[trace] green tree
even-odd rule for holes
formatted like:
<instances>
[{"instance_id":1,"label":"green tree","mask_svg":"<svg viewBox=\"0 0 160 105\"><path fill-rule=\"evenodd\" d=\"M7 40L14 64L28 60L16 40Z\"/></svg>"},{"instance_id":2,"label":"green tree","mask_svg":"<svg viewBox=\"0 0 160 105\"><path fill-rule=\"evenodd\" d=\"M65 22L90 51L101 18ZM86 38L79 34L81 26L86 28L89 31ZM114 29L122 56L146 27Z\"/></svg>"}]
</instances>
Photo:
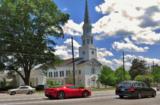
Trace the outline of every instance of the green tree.
<instances>
[{"instance_id":1,"label":"green tree","mask_svg":"<svg viewBox=\"0 0 160 105\"><path fill-rule=\"evenodd\" d=\"M7 69L9 70L13 70L18 73L26 85L29 85L30 75L32 69L37 65L41 64L45 65L50 64L55 64L57 58L54 54L55 48L54 50L55 42L49 37L53 36L58 38L63 36L63 32L62 27L67 21L69 17L68 15L61 12L57 7L53 1L54 0L0 0L0 44L1 42L0 49L1 47L0 52L1 57L6 58L5 62L7 65ZM21 71L19 71L19 68L21 68Z\"/></svg>"},{"instance_id":2,"label":"green tree","mask_svg":"<svg viewBox=\"0 0 160 105\"><path fill-rule=\"evenodd\" d=\"M143 75L147 73L147 68L144 60L135 59L132 61L132 65L129 71L129 73L131 77L132 80L134 80L137 75Z\"/></svg>"},{"instance_id":3,"label":"green tree","mask_svg":"<svg viewBox=\"0 0 160 105\"><path fill-rule=\"evenodd\" d=\"M49 88L53 87L56 87L62 85L60 82L57 82L51 79L48 79L47 82L47 87L51 87Z\"/></svg>"},{"instance_id":4,"label":"green tree","mask_svg":"<svg viewBox=\"0 0 160 105\"><path fill-rule=\"evenodd\" d=\"M152 73L153 77L155 82L160 83L160 66L153 66Z\"/></svg>"},{"instance_id":5,"label":"green tree","mask_svg":"<svg viewBox=\"0 0 160 105\"><path fill-rule=\"evenodd\" d=\"M104 66L101 71L101 75L100 73L99 78L98 80L104 85L115 86L116 82L116 78L114 74L114 71L110 68L106 66Z\"/></svg>"},{"instance_id":6,"label":"green tree","mask_svg":"<svg viewBox=\"0 0 160 105\"><path fill-rule=\"evenodd\" d=\"M125 80L130 80L130 76L128 72L129 71L123 70L123 69L122 65L121 67L117 68L115 72L115 75L117 79L117 83L118 83Z\"/></svg>"},{"instance_id":7,"label":"green tree","mask_svg":"<svg viewBox=\"0 0 160 105\"><path fill-rule=\"evenodd\" d=\"M137 75L135 78L135 80L140 81L142 81L145 82L149 87L153 81L153 76L151 75Z\"/></svg>"}]
</instances>

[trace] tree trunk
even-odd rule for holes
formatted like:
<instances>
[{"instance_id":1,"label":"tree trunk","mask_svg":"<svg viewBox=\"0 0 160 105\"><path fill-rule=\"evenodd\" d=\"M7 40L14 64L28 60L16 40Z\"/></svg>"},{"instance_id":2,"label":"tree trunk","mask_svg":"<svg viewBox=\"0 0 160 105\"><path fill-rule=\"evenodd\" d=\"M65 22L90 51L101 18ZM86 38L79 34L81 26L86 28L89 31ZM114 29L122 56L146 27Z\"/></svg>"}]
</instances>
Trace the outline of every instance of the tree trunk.
<instances>
[{"instance_id":1,"label":"tree trunk","mask_svg":"<svg viewBox=\"0 0 160 105\"><path fill-rule=\"evenodd\" d=\"M28 65L24 67L24 76L25 74L24 81L25 85L30 85L30 74L31 70L28 66Z\"/></svg>"},{"instance_id":2,"label":"tree trunk","mask_svg":"<svg viewBox=\"0 0 160 105\"><path fill-rule=\"evenodd\" d=\"M30 85L29 77L25 77L25 80L24 81L25 85Z\"/></svg>"}]
</instances>

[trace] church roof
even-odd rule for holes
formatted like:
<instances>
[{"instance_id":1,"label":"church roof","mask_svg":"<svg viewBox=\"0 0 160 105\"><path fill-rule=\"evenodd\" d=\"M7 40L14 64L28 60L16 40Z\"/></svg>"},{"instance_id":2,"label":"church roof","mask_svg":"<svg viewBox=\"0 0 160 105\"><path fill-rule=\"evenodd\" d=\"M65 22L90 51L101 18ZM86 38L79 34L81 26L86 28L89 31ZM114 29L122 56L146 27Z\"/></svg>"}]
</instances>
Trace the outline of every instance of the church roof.
<instances>
[{"instance_id":1,"label":"church roof","mask_svg":"<svg viewBox=\"0 0 160 105\"><path fill-rule=\"evenodd\" d=\"M82 58L77 57L76 59L75 57L75 65L85 65L83 64L92 65L98 65L96 66L102 65L97 59L85 60ZM73 64L73 62L72 58L68 59L67 59L63 61L63 62L58 65L55 66L69 66Z\"/></svg>"}]
</instances>

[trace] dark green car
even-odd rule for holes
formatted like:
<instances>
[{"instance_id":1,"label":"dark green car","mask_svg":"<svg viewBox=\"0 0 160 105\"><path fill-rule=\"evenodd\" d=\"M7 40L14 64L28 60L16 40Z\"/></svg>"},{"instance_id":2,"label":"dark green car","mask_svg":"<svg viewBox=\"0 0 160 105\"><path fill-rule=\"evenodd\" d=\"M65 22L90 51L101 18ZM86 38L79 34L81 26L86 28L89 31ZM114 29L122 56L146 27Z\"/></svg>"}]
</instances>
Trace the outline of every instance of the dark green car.
<instances>
[{"instance_id":1,"label":"dark green car","mask_svg":"<svg viewBox=\"0 0 160 105\"><path fill-rule=\"evenodd\" d=\"M151 88L144 83L145 82L135 81L125 81L121 82L121 83L117 85L115 93L121 98L128 97L134 97L138 98L147 97L155 97L156 95L156 91L152 88Z\"/></svg>"}]
</instances>

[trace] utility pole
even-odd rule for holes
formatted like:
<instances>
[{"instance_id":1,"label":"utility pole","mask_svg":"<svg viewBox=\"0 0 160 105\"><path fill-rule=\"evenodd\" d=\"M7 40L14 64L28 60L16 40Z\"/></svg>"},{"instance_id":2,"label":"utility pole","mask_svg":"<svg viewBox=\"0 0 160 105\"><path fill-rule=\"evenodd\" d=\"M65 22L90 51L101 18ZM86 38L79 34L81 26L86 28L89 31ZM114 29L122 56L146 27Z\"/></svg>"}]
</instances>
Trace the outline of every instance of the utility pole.
<instances>
[{"instance_id":1,"label":"utility pole","mask_svg":"<svg viewBox=\"0 0 160 105\"><path fill-rule=\"evenodd\" d=\"M123 78L125 81L125 57L124 59L125 55L123 50Z\"/></svg>"},{"instance_id":2,"label":"utility pole","mask_svg":"<svg viewBox=\"0 0 160 105\"><path fill-rule=\"evenodd\" d=\"M154 64L154 60L152 66L152 72L154 70L155 62Z\"/></svg>"},{"instance_id":3,"label":"utility pole","mask_svg":"<svg viewBox=\"0 0 160 105\"><path fill-rule=\"evenodd\" d=\"M72 49L72 56L73 68L73 84L76 85L75 80L75 65L74 52L74 48L73 41L73 37L71 37Z\"/></svg>"}]
</instances>

